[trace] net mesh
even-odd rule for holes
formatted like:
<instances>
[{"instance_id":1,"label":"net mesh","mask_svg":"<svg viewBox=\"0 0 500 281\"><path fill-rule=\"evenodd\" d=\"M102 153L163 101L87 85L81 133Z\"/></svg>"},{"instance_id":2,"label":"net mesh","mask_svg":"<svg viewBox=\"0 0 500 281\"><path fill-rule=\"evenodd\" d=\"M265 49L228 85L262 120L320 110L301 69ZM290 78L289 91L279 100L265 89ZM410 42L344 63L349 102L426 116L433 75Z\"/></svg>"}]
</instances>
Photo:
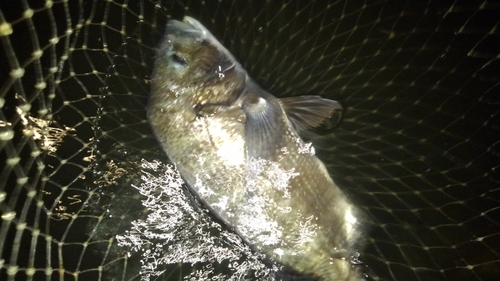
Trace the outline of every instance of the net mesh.
<instances>
[{"instance_id":1,"label":"net mesh","mask_svg":"<svg viewBox=\"0 0 500 281\"><path fill-rule=\"evenodd\" d=\"M199 20L228 48L262 87L281 97L315 93L341 102L345 109L343 119L335 131L313 140L318 157L324 161L333 179L368 216L366 242L358 261L370 280L496 280L500 274L500 177L498 171L500 164L500 4L496 1L244 1L64 1L0 1L0 213L0 280L208 280L273 279L272 265L267 264L193 200L151 133L145 111L156 47L168 19L189 15Z\"/></svg>"}]
</instances>

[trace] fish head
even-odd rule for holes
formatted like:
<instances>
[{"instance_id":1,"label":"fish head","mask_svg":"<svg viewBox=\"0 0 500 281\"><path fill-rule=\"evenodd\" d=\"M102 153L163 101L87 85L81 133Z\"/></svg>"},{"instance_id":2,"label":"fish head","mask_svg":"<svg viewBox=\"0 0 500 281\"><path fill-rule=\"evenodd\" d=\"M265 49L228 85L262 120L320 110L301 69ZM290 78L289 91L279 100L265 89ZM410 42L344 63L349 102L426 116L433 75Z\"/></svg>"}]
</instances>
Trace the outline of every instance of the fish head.
<instances>
[{"instance_id":1,"label":"fish head","mask_svg":"<svg viewBox=\"0 0 500 281\"><path fill-rule=\"evenodd\" d=\"M207 104L229 104L235 100L237 94L244 86L247 75L245 71L229 52L215 38L206 28L197 21L189 17L185 17L183 21L171 20L167 24L165 36L158 50L153 77L154 84L175 93L175 97L187 102L194 107Z\"/></svg>"}]
</instances>

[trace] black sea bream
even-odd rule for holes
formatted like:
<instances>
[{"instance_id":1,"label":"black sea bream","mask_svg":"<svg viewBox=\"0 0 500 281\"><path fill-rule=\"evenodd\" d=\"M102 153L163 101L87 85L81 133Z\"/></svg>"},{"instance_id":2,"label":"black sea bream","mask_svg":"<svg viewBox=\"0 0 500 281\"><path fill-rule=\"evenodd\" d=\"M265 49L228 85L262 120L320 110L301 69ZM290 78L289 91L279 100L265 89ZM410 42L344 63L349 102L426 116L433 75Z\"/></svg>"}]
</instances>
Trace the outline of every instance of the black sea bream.
<instances>
[{"instance_id":1,"label":"black sea bream","mask_svg":"<svg viewBox=\"0 0 500 281\"><path fill-rule=\"evenodd\" d=\"M209 209L256 250L264 253L269 257L300 272L317 276L321 280L362 280L361 276L353 266L351 259L353 248L359 237L359 222L355 208L331 179L323 163L316 157L312 145L302 140L298 133L319 125L333 114L339 116L342 109L338 102L315 96L305 96L279 99L260 88L235 59L214 37L208 30L197 21L186 16L184 22L172 20L167 24L166 34L158 50L151 86L151 95L148 108L148 118L156 136L190 188Z\"/></svg>"}]
</instances>

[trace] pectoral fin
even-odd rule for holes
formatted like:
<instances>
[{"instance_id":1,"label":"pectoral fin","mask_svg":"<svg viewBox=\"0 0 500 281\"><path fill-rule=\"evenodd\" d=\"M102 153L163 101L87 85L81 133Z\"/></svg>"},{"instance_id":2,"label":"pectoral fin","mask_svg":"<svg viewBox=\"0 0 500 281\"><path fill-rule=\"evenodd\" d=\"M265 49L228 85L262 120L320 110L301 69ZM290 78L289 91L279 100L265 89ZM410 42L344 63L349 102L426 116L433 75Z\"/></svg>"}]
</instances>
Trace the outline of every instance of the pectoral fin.
<instances>
[{"instance_id":1,"label":"pectoral fin","mask_svg":"<svg viewBox=\"0 0 500 281\"><path fill-rule=\"evenodd\" d=\"M247 91L242 97L242 108L245 113L246 118L245 133L247 148L247 155L249 159L254 158L271 159L280 142L282 137L279 133L283 130L279 130L279 116L281 109L276 99L271 97L270 95L259 89Z\"/></svg>"},{"instance_id":2,"label":"pectoral fin","mask_svg":"<svg viewBox=\"0 0 500 281\"><path fill-rule=\"evenodd\" d=\"M298 96L296 97L283 98L279 99L289 119L296 130L300 133L304 133L309 129L317 127L322 124L328 119L328 126L334 128L340 120L342 112L342 106L336 101L323 98L319 96Z\"/></svg>"}]
</instances>

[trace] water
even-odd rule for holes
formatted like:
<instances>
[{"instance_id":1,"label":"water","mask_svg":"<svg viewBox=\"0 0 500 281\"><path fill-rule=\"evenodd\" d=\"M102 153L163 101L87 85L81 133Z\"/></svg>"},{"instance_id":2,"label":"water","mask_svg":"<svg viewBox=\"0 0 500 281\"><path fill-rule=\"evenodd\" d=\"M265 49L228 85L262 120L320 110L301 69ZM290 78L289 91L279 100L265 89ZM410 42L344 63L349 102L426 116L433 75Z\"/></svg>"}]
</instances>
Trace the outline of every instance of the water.
<instances>
[{"instance_id":1,"label":"water","mask_svg":"<svg viewBox=\"0 0 500 281\"><path fill-rule=\"evenodd\" d=\"M340 101L345 109L343 119L335 130L314 141L317 155L325 162L333 179L368 216L366 244L359 258L370 280L494 280L500 274L499 239L498 113L499 67L498 5L492 2L465 3L448 1L415 3L408 1L291 2L253 1L244 4L231 1L209 2L184 1L134 2L83 1L79 2L4 1L0 3L1 68L0 73L0 160L1 280L140 280L150 274L150 280L208 279L223 280L259 275L253 279L272 278L272 263L261 259L192 200L183 188L166 190L174 193L148 208L140 191L144 184L164 180L168 162L150 131L144 110L149 90L148 81L157 44L169 15L179 19L185 14L195 17L212 31L263 87L278 96L317 94ZM149 233L143 223L156 217L149 226L163 225L162 231ZM180 207L180 211L160 208L162 203ZM124 237L132 232L143 240L133 241ZM151 272L138 275L145 264Z\"/></svg>"}]
</instances>

